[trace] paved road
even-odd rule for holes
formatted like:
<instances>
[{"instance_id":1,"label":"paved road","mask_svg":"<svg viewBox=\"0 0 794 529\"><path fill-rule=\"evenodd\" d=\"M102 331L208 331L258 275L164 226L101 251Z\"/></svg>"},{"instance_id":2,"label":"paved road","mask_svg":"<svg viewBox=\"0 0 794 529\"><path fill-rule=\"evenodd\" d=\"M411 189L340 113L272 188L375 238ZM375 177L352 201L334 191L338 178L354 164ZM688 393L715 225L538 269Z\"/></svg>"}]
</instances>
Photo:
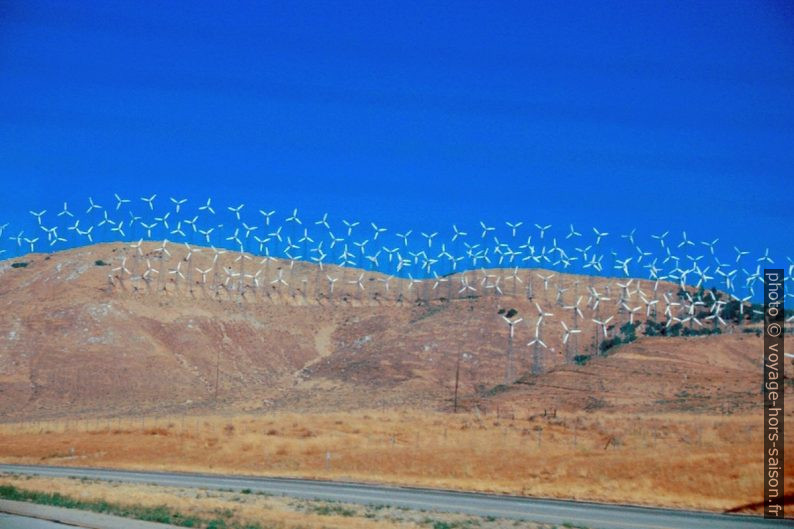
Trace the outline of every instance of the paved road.
<instances>
[{"instance_id":1,"label":"paved road","mask_svg":"<svg viewBox=\"0 0 794 529\"><path fill-rule=\"evenodd\" d=\"M70 526L55 522L33 518L19 516L0 512L0 528L5 529L69 529Z\"/></svg>"},{"instance_id":2,"label":"paved road","mask_svg":"<svg viewBox=\"0 0 794 529\"><path fill-rule=\"evenodd\" d=\"M190 488L249 490L306 499L314 499L366 504L378 504L420 510L433 510L503 518L521 519L560 525L567 523L595 529L742 529L794 527L792 520L782 522L755 517L627 506L611 505L583 502L527 498L497 495L454 492L439 490L384 486L327 481L179 473L145 472L67 467L12 465L0 465L0 471L54 477L70 476L135 483L141 483Z\"/></svg>"},{"instance_id":3,"label":"paved road","mask_svg":"<svg viewBox=\"0 0 794 529\"><path fill-rule=\"evenodd\" d=\"M0 529L61 529L76 528L91 529L181 529L176 526L137 520L104 514L73 509L15 501L0 500Z\"/></svg>"}]
</instances>

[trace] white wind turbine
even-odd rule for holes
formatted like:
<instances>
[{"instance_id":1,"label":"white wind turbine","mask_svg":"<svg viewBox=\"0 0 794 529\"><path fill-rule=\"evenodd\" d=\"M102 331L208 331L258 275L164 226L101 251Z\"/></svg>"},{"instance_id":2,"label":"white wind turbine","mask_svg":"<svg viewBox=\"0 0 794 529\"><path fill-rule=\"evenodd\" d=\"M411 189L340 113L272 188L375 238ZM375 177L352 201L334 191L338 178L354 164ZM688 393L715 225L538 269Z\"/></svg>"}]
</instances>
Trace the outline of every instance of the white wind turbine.
<instances>
[{"instance_id":1,"label":"white wind turbine","mask_svg":"<svg viewBox=\"0 0 794 529\"><path fill-rule=\"evenodd\" d=\"M86 237L90 243L93 243L92 230L93 232L94 226L90 226L87 230L84 230L76 229L77 234Z\"/></svg>"},{"instance_id":2,"label":"white wind turbine","mask_svg":"<svg viewBox=\"0 0 794 529\"><path fill-rule=\"evenodd\" d=\"M384 298L388 299L388 297L390 289L390 281L395 277L392 275L388 275L390 276L385 276L377 279L377 281L383 283L384 287L384 291L383 294Z\"/></svg>"},{"instance_id":3,"label":"white wind turbine","mask_svg":"<svg viewBox=\"0 0 794 529\"><path fill-rule=\"evenodd\" d=\"M166 291L165 286L162 282L164 278L163 270L165 265L166 258L164 257L167 255L169 259L171 256L170 252L167 248L168 240L164 239L161 246L157 250L159 253L158 257L160 264L160 269L158 272L158 283L157 287L158 291Z\"/></svg>"},{"instance_id":4,"label":"white wind turbine","mask_svg":"<svg viewBox=\"0 0 794 529\"><path fill-rule=\"evenodd\" d=\"M717 238L710 242L706 241L702 241L701 244L707 247L709 250L712 256L714 256L714 248L719 239Z\"/></svg>"},{"instance_id":5,"label":"white wind turbine","mask_svg":"<svg viewBox=\"0 0 794 529\"><path fill-rule=\"evenodd\" d=\"M644 251L638 246L636 246L636 251L637 251L639 255L637 261L638 265L642 260L644 258L650 258L652 255L652 253L648 251Z\"/></svg>"},{"instance_id":6,"label":"white wind turbine","mask_svg":"<svg viewBox=\"0 0 794 529\"><path fill-rule=\"evenodd\" d=\"M433 270L433 276L434 280L432 288L435 292L442 283L450 283L449 278L441 276L439 276L437 272ZM444 296L441 294L436 294L437 298ZM446 300L449 301L449 299Z\"/></svg>"},{"instance_id":7,"label":"white wind turbine","mask_svg":"<svg viewBox=\"0 0 794 529\"><path fill-rule=\"evenodd\" d=\"M459 230L455 224L452 225L453 231L453 235L451 239L452 242L455 242L458 238L462 238L467 236L467 233Z\"/></svg>"},{"instance_id":8,"label":"white wind turbine","mask_svg":"<svg viewBox=\"0 0 794 529\"><path fill-rule=\"evenodd\" d=\"M504 383L509 384L514 377L513 370L513 348L514 330L516 325L523 321L523 318L511 319L513 315L509 318L503 314L501 317L507 323L509 330L506 356L507 356L506 360L505 377Z\"/></svg>"},{"instance_id":9,"label":"white wind turbine","mask_svg":"<svg viewBox=\"0 0 794 529\"><path fill-rule=\"evenodd\" d=\"M736 263L738 263L741 258L742 257L749 254L751 252L741 250L737 247L734 246L734 250L735 250L737 254Z\"/></svg>"},{"instance_id":10,"label":"white wind turbine","mask_svg":"<svg viewBox=\"0 0 794 529\"><path fill-rule=\"evenodd\" d=\"M727 326L727 324L720 314L722 310L723 306L726 302L716 300L711 309L712 314L706 317L705 320L710 320L714 322L714 328L716 329L720 323L723 326Z\"/></svg>"},{"instance_id":11,"label":"white wind turbine","mask_svg":"<svg viewBox=\"0 0 794 529\"><path fill-rule=\"evenodd\" d=\"M22 245L23 239L22 235L24 234L24 230L21 230L16 237L9 237L9 239L17 242L18 249ZM76 227L79 222L78 220L75 225L75 229L77 228Z\"/></svg>"},{"instance_id":12,"label":"white wind turbine","mask_svg":"<svg viewBox=\"0 0 794 529\"><path fill-rule=\"evenodd\" d=\"M428 246L428 247L432 247L432 241L438 234L438 232L427 233L423 232L421 234L422 237L426 238Z\"/></svg>"},{"instance_id":13,"label":"white wind turbine","mask_svg":"<svg viewBox=\"0 0 794 529\"><path fill-rule=\"evenodd\" d=\"M548 274L550 275L545 276L539 273L536 273L537 277L538 277L543 281L544 287L544 291L548 291L548 284L549 280L553 278L555 274L554 273Z\"/></svg>"},{"instance_id":14,"label":"white wind turbine","mask_svg":"<svg viewBox=\"0 0 794 529\"><path fill-rule=\"evenodd\" d=\"M569 360L570 355L568 353L568 343L571 335L573 335L581 333L581 330L577 328L569 328L564 321L560 321L563 328L563 337L562 342L566 350L566 360ZM576 353L576 351L573 352ZM576 356L576 354L573 355Z\"/></svg>"},{"instance_id":15,"label":"white wind turbine","mask_svg":"<svg viewBox=\"0 0 794 529\"><path fill-rule=\"evenodd\" d=\"M535 333L534 338L526 345L530 346L534 346L531 370L534 375L540 374L542 370L540 351L539 346L540 346L548 350L548 347L542 339L542 327L545 318L553 316L553 313L546 313L536 301L534 304L538 313L538 318L536 322Z\"/></svg>"},{"instance_id":16,"label":"white wind turbine","mask_svg":"<svg viewBox=\"0 0 794 529\"><path fill-rule=\"evenodd\" d=\"M243 291L245 286L245 260L251 260L251 257L243 252L241 248L238 256L234 261L240 263L239 275L239 279L237 289L241 296L245 293Z\"/></svg>"},{"instance_id":17,"label":"white wind turbine","mask_svg":"<svg viewBox=\"0 0 794 529\"><path fill-rule=\"evenodd\" d=\"M129 226L132 228L136 222L141 220L141 216L136 216L132 211L128 211L128 212L130 216L130 221Z\"/></svg>"},{"instance_id":18,"label":"white wind turbine","mask_svg":"<svg viewBox=\"0 0 794 529\"><path fill-rule=\"evenodd\" d=\"M611 299L610 297L604 296L598 293L594 287L589 287L591 294L591 299L593 302L592 309L597 312L601 301L610 301Z\"/></svg>"},{"instance_id":19,"label":"white wind turbine","mask_svg":"<svg viewBox=\"0 0 794 529\"><path fill-rule=\"evenodd\" d=\"M678 244L677 248L681 248L685 246L695 246L695 243L691 241L687 238L687 234L685 230L682 233L682 241Z\"/></svg>"},{"instance_id":20,"label":"white wind turbine","mask_svg":"<svg viewBox=\"0 0 794 529\"><path fill-rule=\"evenodd\" d=\"M272 215L276 212L275 210L267 211L261 210L260 208L259 213L263 215L265 221L265 225L268 226L270 225L270 219Z\"/></svg>"},{"instance_id":21,"label":"white wind turbine","mask_svg":"<svg viewBox=\"0 0 794 529\"><path fill-rule=\"evenodd\" d=\"M303 225L299 217L298 216L298 208L295 208L290 216L286 218L286 223L292 222L299 225Z\"/></svg>"},{"instance_id":22,"label":"white wind turbine","mask_svg":"<svg viewBox=\"0 0 794 529\"><path fill-rule=\"evenodd\" d=\"M208 198L205 204L205 205L198 207L199 211L208 211L210 214L215 215L216 213L211 204L211 198Z\"/></svg>"},{"instance_id":23,"label":"white wind turbine","mask_svg":"<svg viewBox=\"0 0 794 529\"><path fill-rule=\"evenodd\" d=\"M177 292L179 290L178 281L180 277L185 281L185 277L181 270L182 260L177 263L177 267L169 270L169 275L174 275L174 287Z\"/></svg>"},{"instance_id":24,"label":"white wind turbine","mask_svg":"<svg viewBox=\"0 0 794 529\"><path fill-rule=\"evenodd\" d=\"M611 316L606 319L602 321L596 318L591 319L596 325L601 327L603 334L603 339L606 340L608 335L608 323L612 320L614 316ZM597 341L597 350L600 350L600 342ZM597 338L597 332L596 335Z\"/></svg>"},{"instance_id":25,"label":"white wind turbine","mask_svg":"<svg viewBox=\"0 0 794 529\"><path fill-rule=\"evenodd\" d=\"M634 322L634 317L637 312L641 311L643 307L640 305L636 307L632 308L630 307L625 303L621 304L629 313L629 321L633 326Z\"/></svg>"},{"instance_id":26,"label":"white wind turbine","mask_svg":"<svg viewBox=\"0 0 794 529\"><path fill-rule=\"evenodd\" d=\"M330 302L333 298L333 296L335 284L338 280L339 278L331 276L330 274L327 274L326 277L328 281L329 285L328 298Z\"/></svg>"},{"instance_id":27,"label":"white wind turbine","mask_svg":"<svg viewBox=\"0 0 794 529\"><path fill-rule=\"evenodd\" d=\"M563 310L571 310L573 313L573 328L578 328L578 324L579 318L584 319L580 306L583 296L579 295L576 300L575 304L571 305L563 306ZM578 338L574 344L574 355L578 354ZM578 280L574 284L575 287L574 294L575 296L578 292Z\"/></svg>"},{"instance_id":28,"label":"white wind turbine","mask_svg":"<svg viewBox=\"0 0 794 529\"><path fill-rule=\"evenodd\" d=\"M704 327L701 321L696 317L695 310L698 305L702 305L704 303L699 301L695 301L686 306L686 316L681 320L681 324L682 323L690 322L690 329L692 326L692 322L697 323L699 327Z\"/></svg>"},{"instance_id":29,"label":"white wind turbine","mask_svg":"<svg viewBox=\"0 0 794 529\"><path fill-rule=\"evenodd\" d=\"M239 221L240 219L240 213L243 208L244 208L245 204L242 203L235 207L229 206L227 208L230 212L234 213L237 220Z\"/></svg>"},{"instance_id":30,"label":"white wind turbine","mask_svg":"<svg viewBox=\"0 0 794 529\"><path fill-rule=\"evenodd\" d=\"M769 248L766 248L765 251L764 255L763 255L757 259L757 262L767 262L774 265L774 261L769 257Z\"/></svg>"},{"instance_id":31,"label":"white wind turbine","mask_svg":"<svg viewBox=\"0 0 794 529\"><path fill-rule=\"evenodd\" d=\"M364 273L360 273L357 279L351 280L348 281L348 284L354 285L358 287L359 297L359 301L363 297L365 288L363 282L364 277Z\"/></svg>"},{"instance_id":32,"label":"white wind turbine","mask_svg":"<svg viewBox=\"0 0 794 529\"><path fill-rule=\"evenodd\" d=\"M89 205L89 206L86 211L87 214L92 212L95 209L103 209L103 207L102 206L97 204L93 201L92 197L88 197Z\"/></svg>"},{"instance_id":33,"label":"white wind turbine","mask_svg":"<svg viewBox=\"0 0 794 529\"><path fill-rule=\"evenodd\" d=\"M146 230L147 234L147 238L151 238L152 237L151 233L153 229L157 226L157 222L156 222L149 224L141 222L141 226ZM78 232L79 234L79 229Z\"/></svg>"},{"instance_id":34,"label":"white wind turbine","mask_svg":"<svg viewBox=\"0 0 794 529\"><path fill-rule=\"evenodd\" d=\"M561 324L563 328L564 333L563 336L563 344L567 344L571 334L576 334L581 332L581 330L579 329L570 329L565 322L561 320Z\"/></svg>"},{"instance_id":35,"label":"white wind turbine","mask_svg":"<svg viewBox=\"0 0 794 529\"><path fill-rule=\"evenodd\" d=\"M57 214L58 217L64 216L73 217L75 216L68 210L68 206L67 202L64 202L62 211Z\"/></svg>"},{"instance_id":36,"label":"white wind turbine","mask_svg":"<svg viewBox=\"0 0 794 529\"><path fill-rule=\"evenodd\" d=\"M116 200L116 208L114 208L118 211L121 207L123 204L127 204L131 202L131 200L122 198L118 193L114 193L114 196Z\"/></svg>"},{"instance_id":37,"label":"white wind turbine","mask_svg":"<svg viewBox=\"0 0 794 529\"><path fill-rule=\"evenodd\" d=\"M109 218L107 210L103 210L103 218L97 224L98 228L107 224L113 225L117 224L114 221Z\"/></svg>"},{"instance_id":38,"label":"white wind turbine","mask_svg":"<svg viewBox=\"0 0 794 529\"><path fill-rule=\"evenodd\" d=\"M374 232L373 240L377 240L379 235L386 232L387 230L388 229L382 227L378 227L374 222L371 222L371 227L373 228Z\"/></svg>"},{"instance_id":39,"label":"white wind turbine","mask_svg":"<svg viewBox=\"0 0 794 529\"><path fill-rule=\"evenodd\" d=\"M34 253L35 244L39 239L40 238L36 237L32 239L26 238L24 240L30 247L30 253Z\"/></svg>"},{"instance_id":40,"label":"white wind turbine","mask_svg":"<svg viewBox=\"0 0 794 529\"><path fill-rule=\"evenodd\" d=\"M276 286L280 285L284 285L285 287L289 286L287 282L284 278L284 272L283 268L279 267L277 275L275 279L271 281L270 280L270 284Z\"/></svg>"},{"instance_id":41,"label":"white wind turbine","mask_svg":"<svg viewBox=\"0 0 794 529\"><path fill-rule=\"evenodd\" d=\"M228 241L236 242L238 246L242 246L242 242L239 238L239 228L235 228L235 231L229 236L224 239Z\"/></svg>"},{"instance_id":42,"label":"white wind turbine","mask_svg":"<svg viewBox=\"0 0 794 529\"><path fill-rule=\"evenodd\" d=\"M659 240L661 247L664 248L665 246L665 239L668 235L670 231L666 231L661 234L656 235L652 233L651 237L657 240Z\"/></svg>"},{"instance_id":43,"label":"white wind turbine","mask_svg":"<svg viewBox=\"0 0 794 529\"><path fill-rule=\"evenodd\" d=\"M112 269L112 272L119 272L119 279L122 283L124 279L124 274L125 272L128 276L132 275L130 271L126 266L127 257L125 254L122 258L120 266Z\"/></svg>"},{"instance_id":44,"label":"white wind turbine","mask_svg":"<svg viewBox=\"0 0 794 529\"><path fill-rule=\"evenodd\" d=\"M157 274L159 277L159 271L152 266L149 258L146 258L146 271L141 275L142 279L146 282L147 288L151 293L151 280L150 276L153 274Z\"/></svg>"},{"instance_id":45,"label":"white wind turbine","mask_svg":"<svg viewBox=\"0 0 794 529\"><path fill-rule=\"evenodd\" d=\"M353 228L354 228L360 224L360 222L358 221L348 221L344 219L342 220L343 224L347 227L347 235L349 238L352 234L352 232Z\"/></svg>"},{"instance_id":46,"label":"white wind turbine","mask_svg":"<svg viewBox=\"0 0 794 529\"><path fill-rule=\"evenodd\" d=\"M270 238L269 237L265 237L261 238L255 235L253 237L256 242L257 242L259 246L258 248L260 253L264 251L264 248L270 240Z\"/></svg>"},{"instance_id":47,"label":"white wind turbine","mask_svg":"<svg viewBox=\"0 0 794 529\"><path fill-rule=\"evenodd\" d=\"M330 226L327 219L328 219L328 214L327 212L323 214L322 218L314 223L316 225L320 225L324 226L327 230L330 230Z\"/></svg>"},{"instance_id":48,"label":"white wind turbine","mask_svg":"<svg viewBox=\"0 0 794 529\"><path fill-rule=\"evenodd\" d=\"M515 266L510 276L508 276L508 279L512 279L513 289L512 293L513 297L517 297L518 284L520 283L523 284L523 280L519 276L518 272L519 270L518 266Z\"/></svg>"},{"instance_id":49,"label":"white wind turbine","mask_svg":"<svg viewBox=\"0 0 794 529\"><path fill-rule=\"evenodd\" d=\"M481 238L485 238L488 233L495 230L495 227L490 227L485 224L484 221L480 221L480 225L482 229L482 231Z\"/></svg>"},{"instance_id":50,"label":"white wind turbine","mask_svg":"<svg viewBox=\"0 0 794 529\"><path fill-rule=\"evenodd\" d=\"M67 239L56 235L52 239L50 243L51 247L60 242L67 242ZM6 251L5 250L1 251L0 252L0 253L4 253Z\"/></svg>"},{"instance_id":51,"label":"white wind turbine","mask_svg":"<svg viewBox=\"0 0 794 529\"><path fill-rule=\"evenodd\" d=\"M617 286L621 289L621 293L620 297L618 301L618 305L623 305L630 299L630 295L628 290L632 283L634 279L630 279L624 283L616 282Z\"/></svg>"},{"instance_id":52,"label":"white wind turbine","mask_svg":"<svg viewBox=\"0 0 794 529\"><path fill-rule=\"evenodd\" d=\"M470 284L468 277L463 273L460 278L461 286L458 292L459 295L464 294L466 295L464 297L468 296L470 292L476 292L476 288Z\"/></svg>"},{"instance_id":53,"label":"white wind turbine","mask_svg":"<svg viewBox=\"0 0 794 529\"><path fill-rule=\"evenodd\" d=\"M600 232L596 227L592 227L596 237L596 245L599 245L602 238L607 236L610 234L607 232Z\"/></svg>"},{"instance_id":54,"label":"white wind turbine","mask_svg":"<svg viewBox=\"0 0 794 529\"><path fill-rule=\"evenodd\" d=\"M565 238L569 239L573 237L578 237L582 235L581 233L576 231L574 228L573 224L570 224L570 230L568 234L567 234Z\"/></svg>"},{"instance_id":55,"label":"white wind turbine","mask_svg":"<svg viewBox=\"0 0 794 529\"><path fill-rule=\"evenodd\" d=\"M170 231L170 234L176 235L180 235L184 238L186 236L185 232L181 229L182 220L178 221L176 226L175 229Z\"/></svg>"},{"instance_id":56,"label":"white wind turbine","mask_svg":"<svg viewBox=\"0 0 794 529\"><path fill-rule=\"evenodd\" d=\"M200 248L192 248L187 242L183 243L186 248L186 253L184 259L185 262L187 262L187 281L190 287L191 291L193 286L192 277L192 272L193 268L192 265L192 258L194 253L201 253L202 249Z\"/></svg>"},{"instance_id":57,"label":"white wind turbine","mask_svg":"<svg viewBox=\"0 0 794 529\"><path fill-rule=\"evenodd\" d=\"M42 217L47 211L46 209L44 210L39 211L41 212L29 211L30 214L34 216L37 220L38 225L41 226L42 224Z\"/></svg>"},{"instance_id":58,"label":"white wind turbine","mask_svg":"<svg viewBox=\"0 0 794 529\"><path fill-rule=\"evenodd\" d=\"M46 233L47 233L48 242L58 238L58 234L57 233L58 228L59 227L55 226L51 228L48 228L41 224L40 229Z\"/></svg>"},{"instance_id":59,"label":"white wind turbine","mask_svg":"<svg viewBox=\"0 0 794 529\"><path fill-rule=\"evenodd\" d=\"M510 228L513 237L515 237L518 228L523 225L523 221L519 221L517 222L506 222L507 227Z\"/></svg>"},{"instance_id":60,"label":"white wind turbine","mask_svg":"<svg viewBox=\"0 0 794 529\"><path fill-rule=\"evenodd\" d=\"M170 197L170 201L175 205L175 213L179 213L180 211L181 206L187 202L186 198L181 199L177 199L173 197Z\"/></svg>"},{"instance_id":61,"label":"white wind turbine","mask_svg":"<svg viewBox=\"0 0 794 529\"><path fill-rule=\"evenodd\" d=\"M399 238L403 239L404 243L404 246L407 247L409 243L408 244L408 239L411 234L412 234L412 230L408 230L404 233L398 233L395 235Z\"/></svg>"},{"instance_id":62,"label":"white wind turbine","mask_svg":"<svg viewBox=\"0 0 794 529\"><path fill-rule=\"evenodd\" d=\"M205 241L208 245L210 242L210 237L212 233L214 230L214 228L209 228L205 230L203 230L199 229L198 232L205 237Z\"/></svg>"},{"instance_id":63,"label":"white wind turbine","mask_svg":"<svg viewBox=\"0 0 794 529\"><path fill-rule=\"evenodd\" d=\"M217 264L220 256L227 253L227 250L223 249L218 249L213 246L209 246L213 252L212 265L213 276L212 281L212 286L215 290L215 294L217 295L219 286L218 277L218 269Z\"/></svg>"},{"instance_id":64,"label":"white wind turbine","mask_svg":"<svg viewBox=\"0 0 794 529\"><path fill-rule=\"evenodd\" d=\"M254 291L254 297L256 300L256 293L258 289L259 289L261 285L260 276L264 270L260 267L255 274L246 274L246 278L251 279L253 285L252 287Z\"/></svg>"},{"instance_id":65,"label":"white wind turbine","mask_svg":"<svg viewBox=\"0 0 794 529\"><path fill-rule=\"evenodd\" d=\"M247 239L253 231L257 230L259 226L250 226L243 222L242 224L244 231L245 229L245 234L244 238Z\"/></svg>"},{"instance_id":66,"label":"white wind turbine","mask_svg":"<svg viewBox=\"0 0 794 529\"><path fill-rule=\"evenodd\" d=\"M121 237L125 237L125 234L123 230L124 221L118 221L120 222L109 230L112 232L117 232Z\"/></svg>"},{"instance_id":67,"label":"white wind turbine","mask_svg":"<svg viewBox=\"0 0 794 529\"><path fill-rule=\"evenodd\" d=\"M644 300L646 304L646 318L651 318L651 313L653 310L654 316L653 314L654 321L656 316L656 306L660 300L655 298L651 300Z\"/></svg>"},{"instance_id":68,"label":"white wind turbine","mask_svg":"<svg viewBox=\"0 0 794 529\"><path fill-rule=\"evenodd\" d=\"M141 200L147 203L152 211L154 210L153 203L157 195L153 194L152 196L148 197L141 197Z\"/></svg>"},{"instance_id":69,"label":"white wind turbine","mask_svg":"<svg viewBox=\"0 0 794 529\"><path fill-rule=\"evenodd\" d=\"M635 245L634 236L637 228L633 228L630 233L626 234L621 234L620 237L629 241L632 246Z\"/></svg>"},{"instance_id":70,"label":"white wind turbine","mask_svg":"<svg viewBox=\"0 0 794 529\"><path fill-rule=\"evenodd\" d=\"M540 238L543 239L544 237L545 232L552 227L552 225L548 225L542 226L536 223L535 226L540 232Z\"/></svg>"},{"instance_id":71,"label":"white wind turbine","mask_svg":"<svg viewBox=\"0 0 794 529\"><path fill-rule=\"evenodd\" d=\"M213 270L212 266L204 270L201 269L197 267L194 269L201 275L202 285L206 285L206 280L207 274L208 274Z\"/></svg>"}]
</instances>

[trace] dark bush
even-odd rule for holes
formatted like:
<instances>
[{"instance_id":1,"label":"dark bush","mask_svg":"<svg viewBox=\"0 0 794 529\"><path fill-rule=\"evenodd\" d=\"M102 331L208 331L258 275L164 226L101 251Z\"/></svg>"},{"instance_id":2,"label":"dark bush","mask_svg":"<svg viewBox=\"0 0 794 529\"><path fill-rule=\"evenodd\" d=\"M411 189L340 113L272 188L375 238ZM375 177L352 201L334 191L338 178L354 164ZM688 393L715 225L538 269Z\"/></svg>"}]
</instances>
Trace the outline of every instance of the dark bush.
<instances>
[{"instance_id":1,"label":"dark bush","mask_svg":"<svg viewBox=\"0 0 794 529\"><path fill-rule=\"evenodd\" d=\"M574 363L580 366L587 364L587 362L591 359L591 355L575 355L573 359Z\"/></svg>"}]
</instances>

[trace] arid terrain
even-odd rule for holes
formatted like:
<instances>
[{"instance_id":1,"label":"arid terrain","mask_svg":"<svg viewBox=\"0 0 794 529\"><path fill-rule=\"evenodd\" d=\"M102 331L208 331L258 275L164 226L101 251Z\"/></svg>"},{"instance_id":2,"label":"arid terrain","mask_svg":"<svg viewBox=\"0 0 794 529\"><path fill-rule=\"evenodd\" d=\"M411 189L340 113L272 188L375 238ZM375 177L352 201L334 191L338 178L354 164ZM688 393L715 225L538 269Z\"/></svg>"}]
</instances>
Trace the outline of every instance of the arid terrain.
<instances>
[{"instance_id":1,"label":"arid terrain","mask_svg":"<svg viewBox=\"0 0 794 529\"><path fill-rule=\"evenodd\" d=\"M187 248L174 246L161 264L157 244L144 243L140 257L126 244L103 244L49 255L37 254L0 262L0 419L0 461L168 469L334 478L728 511L758 501L762 494L761 371L762 339L733 325L718 335L691 337L644 337L595 355L601 330L590 320L613 316L611 334L630 317L615 301L638 305L637 287L652 297L654 283L637 280L622 294L613 279L555 274L541 270L492 270L415 283L326 265L321 275L314 265L222 255L202 283L200 271L213 267L209 248L187 256ZM513 309L520 318L512 344L513 374L505 384L510 330L501 315ZM547 349L526 345L535 335L537 303L549 314L540 328ZM588 285L609 298L595 310L587 305ZM563 322L583 330L563 344ZM534 354L543 363L539 374L530 369ZM677 291L677 286L661 283L657 293ZM582 317L569 308L581 296ZM145 281L140 277L146 268L160 270ZM585 362L573 362L576 355L591 355ZM332 292L326 274L338 279ZM478 289L459 293L467 282Z\"/></svg>"}]
</instances>

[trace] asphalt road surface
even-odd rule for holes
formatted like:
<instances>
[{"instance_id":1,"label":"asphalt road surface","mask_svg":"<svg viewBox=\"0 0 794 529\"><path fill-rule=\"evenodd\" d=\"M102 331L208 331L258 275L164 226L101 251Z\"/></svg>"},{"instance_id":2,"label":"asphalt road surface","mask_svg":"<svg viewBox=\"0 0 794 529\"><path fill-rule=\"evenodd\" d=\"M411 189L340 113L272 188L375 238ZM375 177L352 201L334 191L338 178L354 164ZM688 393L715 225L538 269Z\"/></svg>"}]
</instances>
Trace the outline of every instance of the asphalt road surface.
<instances>
[{"instance_id":1,"label":"asphalt road surface","mask_svg":"<svg viewBox=\"0 0 794 529\"><path fill-rule=\"evenodd\" d=\"M0 499L0 529L63 529L74 528L99 529L181 529L176 526L132 519L81 510Z\"/></svg>"},{"instance_id":2,"label":"asphalt road surface","mask_svg":"<svg viewBox=\"0 0 794 529\"><path fill-rule=\"evenodd\" d=\"M757 516L729 515L659 508L613 505L573 501L527 498L501 495L470 493L328 481L180 473L146 472L66 467L11 465L1 464L0 472L6 472L54 477L75 477L188 488L249 490L298 498L401 507L418 510L465 513L470 515L517 519L560 525L567 523L592 529L741 529L794 527L794 520L781 521L767 520Z\"/></svg>"},{"instance_id":3,"label":"asphalt road surface","mask_svg":"<svg viewBox=\"0 0 794 529\"><path fill-rule=\"evenodd\" d=\"M0 528L5 529L67 529L75 526L70 526L51 521L14 515L0 512Z\"/></svg>"}]
</instances>

